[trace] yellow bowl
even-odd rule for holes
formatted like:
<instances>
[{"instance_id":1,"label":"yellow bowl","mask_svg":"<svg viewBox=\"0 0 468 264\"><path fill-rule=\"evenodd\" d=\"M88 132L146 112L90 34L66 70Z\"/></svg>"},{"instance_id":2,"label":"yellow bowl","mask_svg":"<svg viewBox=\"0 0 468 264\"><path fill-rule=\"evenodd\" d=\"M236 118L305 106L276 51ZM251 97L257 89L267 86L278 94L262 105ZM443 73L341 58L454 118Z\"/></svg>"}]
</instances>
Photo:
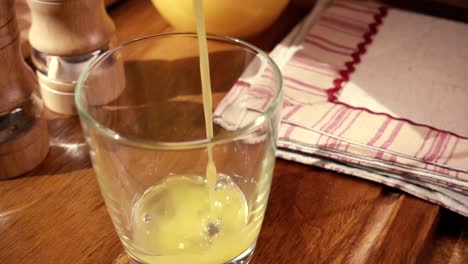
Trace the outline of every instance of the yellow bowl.
<instances>
[{"instance_id":1,"label":"yellow bowl","mask_svg":"<svg viewBox=\"0 0 468 264\"><path fill-rule=\"evenodd\" d=\"M269 27L278 17L287 5L288 0L240 0L236 1L232 0L204 0L204 9L207 32L227 35L237 37L244 37L253 35ZM193 7L193 0L152 0L153 3L164 18L178 31L196 31Z\"/></svg>"}]
</instances>

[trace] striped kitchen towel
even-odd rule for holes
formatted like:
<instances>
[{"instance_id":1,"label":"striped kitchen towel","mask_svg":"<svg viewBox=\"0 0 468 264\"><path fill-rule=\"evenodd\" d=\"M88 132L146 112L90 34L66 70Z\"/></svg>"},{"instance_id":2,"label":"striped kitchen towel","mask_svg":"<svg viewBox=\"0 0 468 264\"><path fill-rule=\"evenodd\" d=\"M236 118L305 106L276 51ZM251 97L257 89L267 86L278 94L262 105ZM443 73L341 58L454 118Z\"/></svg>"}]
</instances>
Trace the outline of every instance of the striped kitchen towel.
<instances>
[{"instance_id":1,"label":"striped kitchen towel","mask_svg":"<svg viewBox=\"0 0 468 264\"><path fill-rule=\"evenodd\" d=\"M465 106L465 101L468 97L468 81L464 64L468 59L468 25L386 7L374 2L339 0L331 3L320 0L314 9L274 50L271 54L283 73L285 91L282 118L279 134L278 157L306 164L319 166L394 187L464 215L468 217L468 110ZM226 100L232 106L245 105L241 107L228 107L222 102L215 112L215 122L231 129L247 121L250 113L261 112L271 98L271 91L261 82L271 77L271 73L264 71L255 79L240 81ZM245 104L233 104L233 100L242 100Z\"/></svg>"}]
</instances>

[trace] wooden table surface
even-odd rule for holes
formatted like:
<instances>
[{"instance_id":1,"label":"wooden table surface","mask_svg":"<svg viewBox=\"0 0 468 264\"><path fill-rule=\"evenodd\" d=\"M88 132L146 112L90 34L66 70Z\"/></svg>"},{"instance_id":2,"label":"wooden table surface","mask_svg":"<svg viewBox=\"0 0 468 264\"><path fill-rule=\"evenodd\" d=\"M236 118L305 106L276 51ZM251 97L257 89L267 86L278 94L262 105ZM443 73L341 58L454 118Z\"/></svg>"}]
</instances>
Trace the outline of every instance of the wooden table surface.
<instances>
[{"instance_id":1,"label":"wooden table surface","mask_svg":"<svg viewBox=\"0 0 468 264\"><path fill-rule=\"evenodd\" d=\"M268 209L252 263L428 263L463 263L468 255L467 220L434 205L394 190L366 181L348 176L282 160L277 160ZM77 117L68 118L47 112L51 141L50 151L45 161L37 168L21 177L0 182L0 263L112 263L122 253L123 249L113 228L98 187ZM138 36L166 31L171 29L147 0L121 2L109 10L118 28L117 35L118 41L125 41ZM309 7L292 3L273 28L250 41L268 51L284 37L288 30L307 13Z\"/></svg>"}]
</instances>

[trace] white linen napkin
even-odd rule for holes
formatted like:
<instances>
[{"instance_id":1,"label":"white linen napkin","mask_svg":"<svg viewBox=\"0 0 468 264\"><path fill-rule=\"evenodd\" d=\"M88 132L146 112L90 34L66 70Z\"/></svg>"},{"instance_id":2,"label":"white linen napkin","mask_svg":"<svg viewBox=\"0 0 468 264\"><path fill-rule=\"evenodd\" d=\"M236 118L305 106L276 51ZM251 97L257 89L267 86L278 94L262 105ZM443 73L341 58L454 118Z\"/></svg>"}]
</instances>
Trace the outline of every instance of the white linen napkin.
<instances>
[{"instance_id":1,"label":"white linen napkin","mask_svg":"<svg viewBox=\"0 0 468 264\"><path fill-rule=\"evenodd\" d=\"M391 8L369 1L338 0L331 3L320 1L314 10L270 53L283 72L285 93L278 145L278 157L306 164L318 166L391 186L459 213L468 217L468 111L465 102L468 98L466 67L463 63L468 60L468 25ZM272 92L262 83L272 76L265 70L252 79L240 81L215 111L215 121L228 129L232 129L250 120L268 104ZM242 100L246 107L238 108L232 100Z\"/></svg>"}]
</instances>

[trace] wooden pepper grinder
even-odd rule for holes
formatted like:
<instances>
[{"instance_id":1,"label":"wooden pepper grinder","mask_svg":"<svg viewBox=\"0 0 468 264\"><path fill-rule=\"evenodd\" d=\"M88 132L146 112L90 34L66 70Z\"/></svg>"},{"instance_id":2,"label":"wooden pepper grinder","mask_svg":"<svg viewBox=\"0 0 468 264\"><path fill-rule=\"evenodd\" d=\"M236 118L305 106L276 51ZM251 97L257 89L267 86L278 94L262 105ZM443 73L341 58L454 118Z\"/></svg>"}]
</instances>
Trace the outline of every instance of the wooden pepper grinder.
<instances>
[{"instance_id":1,"label":"wooden pepper grinder","mask_svg":"<svg viewBox=\"0 0 468 264\"><path fill-rule=\"evenodd\" d=\"M30 170L40 163L45 157L48 151L49 145L48 133L46 120L43 116L43 109L41 100L35 92L37 89L36 79L33 72L28 67L25 63L21 54L20 41L14 6L14 0L0 0L0 7L0 119L0 179L5 179L18 176L23 173Z\"/></svg>"},{"instance_id":2,"label":"wooden pepper grinder","mask_svg":"<svg viewBox=\"0 0 468 264\"><path fill-rule=\"evenodd\" d=\"M47 107L53 111L62 114L75 115L76 111L74 103L74 94L76 82L84 69L98 56L109 49L114 38L115 26L105 10L105 4L103 0L28 0L28 4L31 10L32 22L29 37L32 48L31 58L36 69L42 97ZM96 86L91 88L99 89L96 94L96 104L104 104L117 98L123 88L122 78L124 74L121 60L117 59L111 64L99 68L101 80L112 80L112 84Z\"/></svg>"}]
</instances>

